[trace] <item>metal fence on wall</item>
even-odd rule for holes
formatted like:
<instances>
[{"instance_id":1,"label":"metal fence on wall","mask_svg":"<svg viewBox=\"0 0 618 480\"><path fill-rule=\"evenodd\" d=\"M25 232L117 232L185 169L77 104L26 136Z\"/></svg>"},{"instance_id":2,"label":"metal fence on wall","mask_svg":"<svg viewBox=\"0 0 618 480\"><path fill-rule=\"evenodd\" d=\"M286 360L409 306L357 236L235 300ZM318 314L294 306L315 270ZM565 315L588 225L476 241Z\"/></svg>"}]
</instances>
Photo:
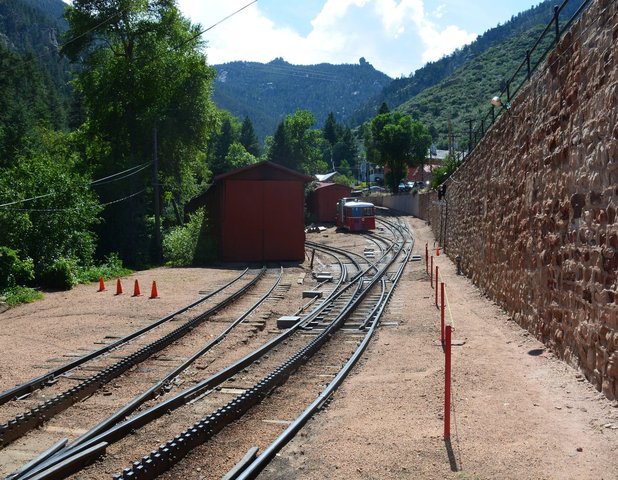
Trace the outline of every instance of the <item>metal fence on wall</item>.
<instances>
[{"instance_id":1,"label":"metal fence on wall","mask_svg":"<svg viewBox=\"0 0 618 480\"><path fill-rule=\"evenodd\" d=\"M465 160L478 144L502 112L510 107L510 102L526 82L530 80L532 74L544 60L547 55L558 43L563 33L567 31L574 22L590 4L593 0L564 0L562 4L554 7L554 15L532 47L525 52L525 57L515 72L506 82L504 88L492 103L491 107L485 115L475 124L473 119L468 120L468 130L469 134L468 149L463 159ZM566 6L578 1L582 3L571 17L561 21L560 16Z\"/></svg>"}]
</instances>

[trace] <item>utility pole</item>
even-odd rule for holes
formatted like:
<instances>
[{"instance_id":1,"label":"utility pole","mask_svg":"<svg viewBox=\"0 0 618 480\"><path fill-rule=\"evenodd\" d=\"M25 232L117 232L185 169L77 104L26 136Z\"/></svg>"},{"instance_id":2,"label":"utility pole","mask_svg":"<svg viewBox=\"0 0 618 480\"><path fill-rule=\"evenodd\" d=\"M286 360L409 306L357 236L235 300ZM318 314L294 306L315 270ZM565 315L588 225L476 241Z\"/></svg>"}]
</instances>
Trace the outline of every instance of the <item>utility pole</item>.
<instances>
[{"instance_id":1,"label":"utility pole","mask_svg":"<svg viewBox=\"0 0 618 480\"><path fill-rule=\"evenodd\" d=\"M161 256L161 242L160 219L160 196L158 174L158 158L157 135L157 128L155 123L153 130L153 178L154 200L155 228L154 237L155 245L154 254L156 263L160 263L162 259Z\"/></svg>"}]
</instances>

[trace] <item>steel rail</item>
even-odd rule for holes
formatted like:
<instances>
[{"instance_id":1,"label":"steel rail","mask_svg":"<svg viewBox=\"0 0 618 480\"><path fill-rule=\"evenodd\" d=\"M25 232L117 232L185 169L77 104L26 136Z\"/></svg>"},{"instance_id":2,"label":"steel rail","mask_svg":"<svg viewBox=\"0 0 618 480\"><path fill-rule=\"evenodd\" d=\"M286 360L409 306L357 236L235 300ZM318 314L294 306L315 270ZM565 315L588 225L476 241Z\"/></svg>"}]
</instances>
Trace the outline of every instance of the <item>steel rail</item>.
<instances>
[{"instance_id":1,"label":"steel rail","mask_svg":"<svg viewBox=\"0 0 618 480\"><path fill-rule=\"evenodd\" d=\"M112 443L121 439L132 431L169 412L178 408L191 400L200 396L206 391L216 387L245 368L291 336L298 330L303 328L303 324L299 322L293 327L263 345L255 351L214 375L179 393L165 401L146 410L129 419L117 424L93 438L63 450L53 457L40 464L19 478L28 479L47 470L51 471L50 478L55 478L54 467L73 455L79 455L81 451L101 442ZM319 315L326 306L328 301L333 301L353 284L350 284L339 291L333 291L325 301L304 318L308 322Z\"/></svg>"},{"instance_id":2,"label":"steel rail","mask_svg":"<svg viewBox=\"0 0 618 480\"><path fill-rule=\"evenodd\" d=\"M100 372L82 381L73 387L51 398L0 426L0 448L1 448L43 424L52 417L93 393L113 379L119 376L133 366L143 361L185 335L207 318L239 298L258 282L267 269L263 267L259 274L250 282L217 304L176 329L106 368Z\"/></svg>"},{"instance_id":3,"label":"steel rail","mask_svg":"<svg viewBox=\"0 0 618 480\"><path fill-rule=\"evenodd\" d=\"M93 438L121 421L136 410L147 401L156 397L169 382L207 352L214 346L223 341L232 330L240 324L268 298L279 284L283 274L283 270L281 266L279 274L273 285L265 294L237 319L230 323L226 329L195 353L187 360L167 374L164 378L135 398L126 405L79 437L68 445L66 440L62 446L54 451L54 455L63 450L71 449ZM41 458L36 459L7 477L7 480L16 480L23 477L26 473L48 460L52 455L41 456Z\"/></svg>"},{"instance_id":4,"label":"steel rail","mask_svg":"<svg viewBox=\"0 0 618 480\"><path fill-rule=\"evenodd\" d=\"M340 273L339 280L337 283L336 287L338 287L347 280L348 273L346 268L342 260L334 252L326 250L320 248L320 245L310 241L306 241L305 244L307 246L311 246L315 250L319 250L331 256L336 260L339 265ZM354 260L350 257L348 257L353 264L356 269L360 272L362 270L359 264Z\"/></svg>"},{"instance_id":5,"label":"steel rail","mask_svg":"<svg viewBox=\"0 0 618 480\"><path fill-rule=\"evenodd\" d=\"M214 388L247 367L298 331L302 329L323 311L329 303L334 301L347 291L356 283L362 287L362 277L372 267L358 273L349 284L338 291L334 290L326 299L302 320L285 332L269 341L251 353L219 372L157 405L153 406L129 419L117 424L96 436L80 444L64 450L36 467L31 471L18 478L25 480L32 478L45 478L54 479L58 478L55 468L67 459L76 455L96 444L116 442L137 429L198 397L208 390Z\"/></svg>"},{"instance_id":6,"label":"steel rail","mask_svg":"<svg viewBox=\"0 0 618 480\"><path fill-rule=\"evenodd\" d=\"M134 461L131 468L125 469L123 473L114 476L115 480L126 479L151 479L169 469L172 464L177 462L185 456L190 450L203 443L220 431L229 423L239 418L254 405L262 401L271 390L284 383L290 375L310 358L331 338L334 333L352 313L373 287L378 283L389 268L399 255L397 254L372 278L366 288L362 288L364 282L358 282L359 288L343 311L313 340L262 380L227 404L198 422L139 461ZM402 245L399 251L404 250Z\"/></svg>"},{"instance_id":7,"label":"steel rail","mask_svg":"<svg viewBox=\"0 0 618 480\"><path fill-rule=\"evenodd\" d=\"M83 364L117 348L139 336L140 336L205 301L234 283L247 273L248 267L241 274L223 286L204 296L184 307L120 339L115 342L83 356L76 360L58 368L0 393L0 405L25 395L50 384L59 376Z\"/></svg>"},{"instance_id":8,"label":"steel rail","mask_svg":"<svg viewBox=\"0 0 618 480\"><path fill-rule=\"evenodd\" d=\"M185 370L199 358L226 338L230 332L240 324L264 302L271 295L273 291L280 283L283 273L283 269L281 266L279 275L271 288L246 311L238 318L229 325L218 335L199 350L192 355L189 359L174 369L156 384L144 392L135 399L104 421L100 423L78 438L68 446L76 446L90 439L114 425L136 410L147 401L153 398L164 389L165 385L167 384Z\"/></svg>"},{"instance_id":9,"label":"steel rail","mask_svg":"<svg viewBox=\"0 0 618 480\"><path fill-rule=\"evenodd\" d=\"M340 270L339 278L336 285L331 293L331 295L335 293L347 279L347 269L339 257L332 252L325 251L323 252L331 256L338 262ZM315 296L296 310L294 314L296 316L303 314L308 307L313 304L317 302L320 298L317 296ZM355 266L360 272L360 265L356 264ZM318 287L325 284L327 282L324 282L320 284L319 283Z\"/></svg>"},{"instance_id":10,"label":"steel rail","mask_svg":"<svg viewBox=\"0 0 618 480\"><path fill-rule=\"evenodd\" d=\"M331 246L327 246L314 242L310 241L306 241L305 243L315 249L325 252L335 252L349 259L352 264L354 264L355 268L360 272L362 269L357 261L352 258L352 256L356 256L361 258L365 262L366 262L376 270L378 269L374 264L361 255L354 252L350 252L336 247Z\"/></svg>"},{"instance_id":11,"label":"steel rail","mask_svg":"<svg viewBox=\"0 0 618 480\"><path fill-rule=\"evenodd\" d=\"M281 449L289 442L332 395L345 379L362 356L371 340L386 306L402 275L413 248L413 241L393 280L393 287L385 294L385 280L381 278L382 295L374 311L369 314L368 318L375 316L375 319L361 343L354 353L336 376L323 391L265 450L252 462L248 464L236 478L236 480L245 480L254 479L272 460Z\"/></svg>"}]
</instances>

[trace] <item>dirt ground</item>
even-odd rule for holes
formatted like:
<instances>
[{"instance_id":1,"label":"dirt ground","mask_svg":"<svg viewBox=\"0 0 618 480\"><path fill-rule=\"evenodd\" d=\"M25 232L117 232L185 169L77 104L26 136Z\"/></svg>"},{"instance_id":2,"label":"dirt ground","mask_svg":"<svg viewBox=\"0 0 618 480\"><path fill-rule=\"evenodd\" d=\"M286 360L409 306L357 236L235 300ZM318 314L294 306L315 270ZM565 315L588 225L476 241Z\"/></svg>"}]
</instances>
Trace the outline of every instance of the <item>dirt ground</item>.
<instances>
[{"instance_id":1,"label":"dirt ground","mask_svg":"<svg viewBox=\"0 0 618 480\"><path fill-rule=\"evenodd\" d=\"M608 479L618 480L618 409L582 378L575 370L567 366L480 293L466 277L456 275L455 267L445 255L434 258L447 288L447 320L454 324L453 371L453 402L450 444L443 440L444 355L439 340L439 314L423 262L410 262L383 318L383 323L361 362L325 408L282 452L260 477L266 479ZM47 293L44 300L0 313L0 391L57 366L67 352L83 353L101 346L106 337L125 334L196 299L201 291L209 291L235 277L241 270L160 268L136 274L123 280L124 295L115 295L116 283L107 285L107 292L97 292L98 285L80 286L69 292ZM434 244L434 238L423 220L408 218L416 239L415 253L424 255L425 243ZM131 297L135 279L139 280L144 296ZM160 299L149 299L152 280L156 281ZM308 234L308 239L316 241L320 234Z\"/></svg>"},{"instance_id":2,"label":"dirt ground","mask_svg":"<svg viewBox=\"0 0 618 480\"><path fill-rule=\"evenodd\" d=\"M385 324L368 350L362 363L339 390L326 410L312 420L300 435L288 445L260 478L349 479L618 479L618 407L597 391L576 371L560 361L488 299L465 277L456 275L456 266L444 255L434 258L446 287L447 305L446 320L454 324L453 338L460 346L454 346L452 359L453 405L451 416L451 442L443 440L444 357L440 342L440 318L423 263L410 263L383 320ZM415 252L424 256L426 242L433 248L434 236L424 221L410 217L409 221L416 238Z\"/></svg>"}]
</instances>

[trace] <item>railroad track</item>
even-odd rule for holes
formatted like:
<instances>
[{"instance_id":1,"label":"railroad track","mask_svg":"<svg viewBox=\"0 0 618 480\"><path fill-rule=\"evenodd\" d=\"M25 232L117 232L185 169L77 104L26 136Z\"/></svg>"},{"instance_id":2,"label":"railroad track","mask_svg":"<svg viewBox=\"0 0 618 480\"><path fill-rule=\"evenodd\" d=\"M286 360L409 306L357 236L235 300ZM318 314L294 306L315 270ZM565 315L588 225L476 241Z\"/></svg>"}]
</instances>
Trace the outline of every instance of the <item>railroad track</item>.
<instances>
[{"instance_id":1,"label":"railroad track","mask_svg":"<svg viewBox=\"0 0 618 480\"><path fill-rule=\"evenodd\" d=\"M307 246L335 259L338 282L316 275L318 288L323 294L314 297L295 312L299 321L279 334L272 336L258 347L175 394L168 395L163 401L146 403L112 420L108 419L70 443L62 440L9 479L39 478L103 478L117 470L116 478L152 478L163 474L182 479L184 466L198 464L201 457L217 464L218 471L211 476L212 466L194 467L208 469L207 478L220 478L252 445L252 438L259 438L263 452L252 462L247 461L243 466L242 478L252 478L331 395L365 348L402 271L412 247L409 235L396 221L382 222L384 233L391 237L386 244L383 238L369 240L375 247L352 253L308 242ZM285 418L268 422L260 417L273 410L286 411ZM180 434L165 442L160 433L177 427ZM222 448L235 454L222 459ZM192 461L176 463L189 454ZM215 435L226 428L226 436ZM273 439L271 444L265 443L264 438ZM125 419L131 411L136 413Z\"/></svg>"},{"instance_id":2,"label":"railroad track","mask_svg":"<svg viewBox=\"0 0 618 480\"><path fill-rule=\"evenodd\" d=\"M249 295L267 271L263 268L241 287L229 294L222 293L233 282L178 311L152 324L157 328L141 328L142 335L132 334L108 355L97 356L96 365L92 365L92 360L58 377L53 386L19 401L4 405L1 411L6 416L9 412L31 405L30 409L0 426L0 464L3 472L25 455L39 448L41 438L48 442L54 431L69 432L77 436L85 426L102 419L90 432L107 428L151 399L167 393L188 380L180 375L192 365L198 364L203 355L225 338L242 322L255 306L248 309L246 314L222 330L221 324L207 323L216 313ZM257 303L264 302L279 285L281 274L279 270L275 283ZM204 337L209 338L220 332L204 346ZM28 436L16 445L10 444L24 436ZM79 428L62 428L67 425L79 425ZM139 382L131 381L134 376L139 376ZM131 402L119 409L131 397ZM203 302L208 298L210 303Z\"/></svg>"},{"instance_id":3,"label":"railroad track","mask_svg":"<svg viewBox=\"0 0 618 480\"><path fill-rule=\"evenodd\" d=\"M196 301L128 335L119 339L112 343L100 348L56 369L47 372L43 375L29 380L21 384L6 390L0 393L0 406L12 400L17 400L26 397L33 392L54 384L59 377L74 369L102 356L144 334L168 322L177 316L198 305L215 295L236 282L246 274L249 269L245 269L243 272L231 281L210 293L203 296Z\"/></svg>"}]
</instances>

